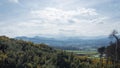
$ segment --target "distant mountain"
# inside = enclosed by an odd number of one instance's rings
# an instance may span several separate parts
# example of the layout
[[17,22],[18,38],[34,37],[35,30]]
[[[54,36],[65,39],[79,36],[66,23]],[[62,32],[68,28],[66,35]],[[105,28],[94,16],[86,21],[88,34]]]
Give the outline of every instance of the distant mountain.
[[109,45],[109,44],[111,40],[112,39],[110,39],[107,37],[84,37],[86,38],[80,37],[70,37],[56,38],[50,38],[37,36],[33,37],[27,37],[24,36],[20,37],[16,37],[16,39],[21,39],[27,41],[31,41],[35,43],[44,43],[50,45],[48,46],[52,46],[58,48],[73,49],[82,49],[97,48],[102,46],[106,46]]

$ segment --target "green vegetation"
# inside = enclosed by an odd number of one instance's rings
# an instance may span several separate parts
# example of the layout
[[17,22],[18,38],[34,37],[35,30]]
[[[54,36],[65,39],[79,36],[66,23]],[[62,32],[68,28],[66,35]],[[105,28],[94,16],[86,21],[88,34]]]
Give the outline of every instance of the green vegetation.
[[3,36],[1,36],[0,39],[0,68],[81,68],[82,64],[79,64],[82,62],[77,58],[76,57],[76,56],[71,53],[68,53],[60,50],[56,50],[44,44],[35,44],[31,42],[28,42],[20,40],[13,39]]
[[97,54],[99,53],[96,51],[87,51],[75,50],[64,50],[68,52],[72,52],[76,54],[81,54],[90,55],[88,54],[92,55]]
[[[102,61],[101,63],[99,58],[90,58],[86,56],[79,56],[73,53],[68,52],[60,50],[57,50],[50,47],[45,44],[35,44],[31,42],[28,42],[20,40],[12,39],[4,36],[0,36],[0,68],[113,68],[113,66],[114,66],[110,60],[106,62],[106,59],[102,59]],[[103,58],[102,56],[101,58]]]
[[[118,32],[115,30],[110,34],[110,38],[114,38],[116,40],[113,42],[111,41],[110,45],[106,47],[102,47],[98,48],[98,52],[100,53],[100,62],[104,62],[102,61],[104,57],[105,58],[106,62],[111,61],[113,66],[113,68],[120,68],[120,39],[118,35],[117,36]],[[103,57],[104,54],[106,56]]]

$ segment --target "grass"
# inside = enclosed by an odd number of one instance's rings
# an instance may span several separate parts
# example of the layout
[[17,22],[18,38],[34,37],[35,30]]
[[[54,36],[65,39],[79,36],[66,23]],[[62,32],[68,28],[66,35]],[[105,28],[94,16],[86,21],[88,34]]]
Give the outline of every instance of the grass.
[[97,51],[87,51],[75,50],[64,50],[67,52],[71,52],[77,55],[82,56],[94,57],[98,57],[98,55],[99,55]]

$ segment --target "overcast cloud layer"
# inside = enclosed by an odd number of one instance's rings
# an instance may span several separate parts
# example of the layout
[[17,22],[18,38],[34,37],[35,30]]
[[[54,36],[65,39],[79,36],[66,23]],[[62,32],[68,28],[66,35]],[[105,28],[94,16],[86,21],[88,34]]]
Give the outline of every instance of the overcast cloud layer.
[[98,36],[109,35],[114,29],[120,32],[120,6],[120,1],[118,0],[76,0],[0,0],[0,35],[6,35],[11,37],[22,36],[37,36],[35,35],[42,36],[68,36],[72,37],[90,36]]

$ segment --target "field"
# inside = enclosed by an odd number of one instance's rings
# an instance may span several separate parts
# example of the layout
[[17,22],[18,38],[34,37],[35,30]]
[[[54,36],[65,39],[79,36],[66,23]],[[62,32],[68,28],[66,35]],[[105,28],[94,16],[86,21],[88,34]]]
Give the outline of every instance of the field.
[[75,50],[64,50],[67,52],[71,52],[79,56],[83,56],[94,57],[99,57],[99,55],[97,51],[87,51]]

